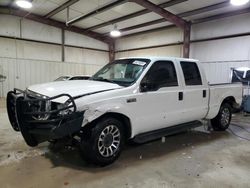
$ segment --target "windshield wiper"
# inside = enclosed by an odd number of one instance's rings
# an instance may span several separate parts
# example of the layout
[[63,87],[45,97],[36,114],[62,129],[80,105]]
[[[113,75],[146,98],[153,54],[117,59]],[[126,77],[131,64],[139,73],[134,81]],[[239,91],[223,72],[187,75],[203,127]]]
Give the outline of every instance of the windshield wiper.
[[111,80],[103,78],[104,77],[96,77],[98,78],[93,78],[93,80],[98,81],[102,81],[112,83],[117,84],[117,83]]

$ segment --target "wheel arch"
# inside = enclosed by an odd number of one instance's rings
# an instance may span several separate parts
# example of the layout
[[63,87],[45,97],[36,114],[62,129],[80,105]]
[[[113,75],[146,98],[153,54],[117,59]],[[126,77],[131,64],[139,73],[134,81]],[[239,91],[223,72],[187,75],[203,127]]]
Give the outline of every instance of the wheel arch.
[[208,115],[207,114],[206,119],[211,119],[215,118],[218,114],[222,105],[226,103],[228,103],[231,107],[234,112],[235,104],[237,104],[235,97],[231,96],[227,96],[225,97],[221,97],[223,98],[219,101],[221,102],[216,103],[219,105],[213,105],[211,109],[211,105],[210,107]]
[[130,118],[123,114],[115,112],[109,112],[105,113],[83,127],[85,129],[89,129],[93,128],[93,124],[94,126],[96,122],[104,118],[110,117],[114,118],[118,120],[123,124],[125,132],[125,136],[127,140],[128,139],[130,138],[132,134],[132,130]]
[[233,110],[235,103],[236,105],[236,101],[235,97],[231,96],[226,97],[222,102],[221,105],[227,103],[231,106],[231,107]]

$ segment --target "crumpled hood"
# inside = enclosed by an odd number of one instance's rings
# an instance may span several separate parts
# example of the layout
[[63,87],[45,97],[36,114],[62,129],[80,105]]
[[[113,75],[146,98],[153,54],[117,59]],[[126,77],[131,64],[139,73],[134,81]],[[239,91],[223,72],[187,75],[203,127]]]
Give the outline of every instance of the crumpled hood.
[[[51,97],[62,94],[68,94],[74,97],[91,93],[100,92],[115,89],[121,88],[123,87],[116,84],[105,82],[89,80],[74,80],[70,81],[62,81],[52,82],[41,84],[33,85],[27,88],[31,91],[45,96]],[[61,102],[63,102],[67,99],[65,97],[61,97],[60,99],[54,101]]]

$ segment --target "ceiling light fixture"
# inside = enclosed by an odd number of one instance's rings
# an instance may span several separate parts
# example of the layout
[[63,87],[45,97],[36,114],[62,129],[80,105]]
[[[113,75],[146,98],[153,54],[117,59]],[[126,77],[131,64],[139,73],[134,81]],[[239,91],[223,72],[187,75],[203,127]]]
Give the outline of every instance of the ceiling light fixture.
[[230,2],[232,5],[239,6],[247,4],[249,1],[250,0],[230,0]]
[[29,9],[33,6],[32,5],[31,1],[27,0],[17,0],[16,2],[17,6],[18,6],[25,9]]
[[117,37],[121,36],[121,32],[117,29],[117,25],[114,25],[114,29],[110,32],[110,35],[113,37]]

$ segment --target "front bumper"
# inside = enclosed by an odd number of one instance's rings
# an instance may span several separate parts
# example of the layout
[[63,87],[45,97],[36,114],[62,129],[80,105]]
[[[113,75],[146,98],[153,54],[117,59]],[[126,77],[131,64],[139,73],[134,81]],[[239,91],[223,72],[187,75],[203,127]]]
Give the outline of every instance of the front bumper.
[[[27,92],[17,89],[13,91],[8,92],[7,97],[7,110],[9,119],[12,126],[15,131],[20,131],[25,141],[28,145],[33,147],[45,141],[62,138],[67,136],[71,136],[80,131],[82,125],[83,117],[83,112],[77,112],[75,102],[73,98],[67,94],[56,95],[58,96],[47,98],[28,97]],[[65,103],[64,107],[44,108],[36,108],[40,105],[43,106],[46,104],[52,104],[53,100],[61,97],[67,97],[68,99]],[[60,113],[66,111],[64,110],[70,110],[70,113]]]

